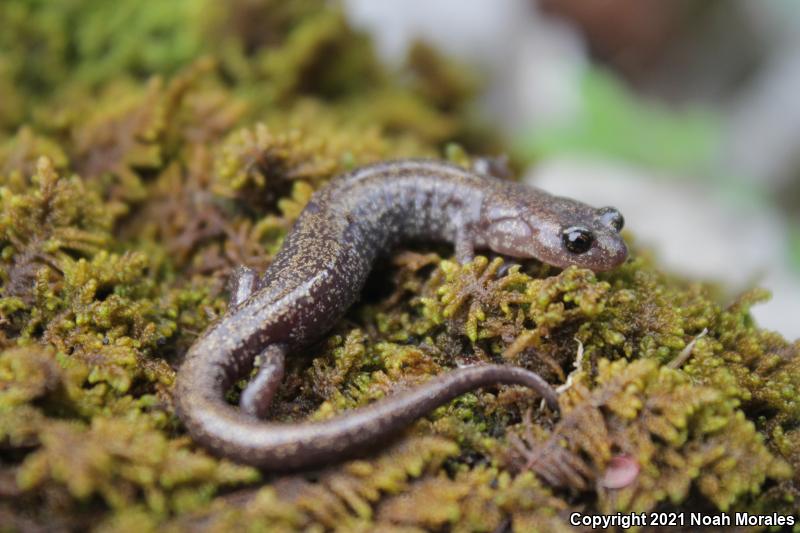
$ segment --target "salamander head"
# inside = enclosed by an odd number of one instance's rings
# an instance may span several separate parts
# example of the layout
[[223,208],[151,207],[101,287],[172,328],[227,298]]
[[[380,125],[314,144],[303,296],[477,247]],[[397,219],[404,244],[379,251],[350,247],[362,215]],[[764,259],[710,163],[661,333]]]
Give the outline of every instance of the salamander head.
[[625,223],[622,216],[614,207],[595,208],[571,199],[553,196],[515,184],[501,194],[492,194],[484,200],[478,232],[478,240],[496,253],[523,258],[536,258],[546,263],[562,268],[574,265],[596,271],[606,271],[619,266],[627,257],[627,247],[619,233]]

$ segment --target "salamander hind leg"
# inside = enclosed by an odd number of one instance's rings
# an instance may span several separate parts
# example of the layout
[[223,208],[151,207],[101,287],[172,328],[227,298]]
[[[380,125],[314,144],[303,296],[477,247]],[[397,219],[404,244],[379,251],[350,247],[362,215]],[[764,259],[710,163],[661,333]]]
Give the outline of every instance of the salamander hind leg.
[[270,344],[257,357],[259,367],[256,377],[247,385],[240,398],[240,409],[249,415],[259,418],[266,418],[275,395],[283,379],[285,358],[287,350],[286,346],[282,344]]
[[471,166],[473,171],[479,175],[488,176],[500,179],[512,179],[514,174],[512,170],[508,156],[504,154],[496,156],[486,156],[475,158]]
[[229,280],[230,304],[231,307],[236,307],[249,298],[252,293],[256,290],[258,275],[256,271],[243,265],[239,265],[233,272]]

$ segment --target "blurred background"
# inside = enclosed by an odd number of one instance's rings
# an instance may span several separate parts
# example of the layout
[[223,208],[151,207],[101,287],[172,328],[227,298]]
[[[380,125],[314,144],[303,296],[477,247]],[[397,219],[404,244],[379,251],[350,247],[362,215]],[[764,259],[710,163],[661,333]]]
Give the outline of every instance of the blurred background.
[[792,0],[690,2],[686,0],[491,0],[467,2],[456,0],[344,0],[350,22],[373,35],[383,60],[399,65],[414,42],[422,39],[479,72],[484,91],[479,112],[506,135],[515,155],[530,165],[525,180],[555,193],[576,197],[594,205],[615,205],[624,215],[640,246],[653,250],[661,264],[678,275],[717,282],[729,298],[756,284],[772,291],[773,299],[752,309],[758,324],[793,339],[800,337],[800,110],[800,11]]

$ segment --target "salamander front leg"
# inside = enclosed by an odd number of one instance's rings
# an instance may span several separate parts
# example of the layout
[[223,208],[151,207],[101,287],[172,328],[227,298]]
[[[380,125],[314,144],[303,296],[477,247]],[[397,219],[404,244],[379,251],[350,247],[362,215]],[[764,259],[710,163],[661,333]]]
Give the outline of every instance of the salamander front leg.
[[258,275],[256,271],[243,265],[241,265],[235,268],[229,280],[230,303],[230,307],[237,307],[246,300],[256,290]]
[[455,239],[455,253],[456,259],[461,265],[472,261],[475,257],[473,236],[471,231],[466,228],[460,228]]
[[257,360],[260,364],[256,377],[247,385],[240,397],[240,409],[244,412],[258,418],[266,418],[275,395],[283,380],[285,359],[287,348],[282,344],[273,344],[266,347],[262,353],[257,356]]

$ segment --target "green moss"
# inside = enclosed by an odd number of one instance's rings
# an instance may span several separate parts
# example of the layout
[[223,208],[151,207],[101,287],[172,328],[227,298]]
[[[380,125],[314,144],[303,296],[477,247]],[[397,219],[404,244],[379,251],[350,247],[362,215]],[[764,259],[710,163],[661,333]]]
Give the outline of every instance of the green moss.
[[45,425],[39,433],[40,446],[37,451],[27,456],[17,472],[17,485],[23,492],[49,485],[63,486],[71,497],[80,503],[97,494],[111,509],[123,509],[137,501],[143,501],[150,511],[162,515],[170,511],[185,512],[199,508],[208,502],[217,486],[248,483],[259,479],[258,473],[251,468],[232,465],[186,449],[186,444],[176,440],[170,441],[144,419],[130,418],[107,418],[99,416],[93,419],[89,427],[71,422],[51,422]]
[[242,529],[256,523],[283,531],[302,529],[322,531],[326,528],[339,528],[349,530],[376,527],[380,529],[380,525],[373,522],[376,518],[373,506],[386,495],[405,493],[416,479],[431,475],[440,469],[445,459],[454,455],[458,449],[452,442],[436,437],[409,438],[392,447],[376,459],[351,461],[337,468],[327,469],[320,473],[316,482],[310,482],[302,476],[289,476],[275,479],[270,485],[241,495],[242,505],[233,505],[222,499],[209,509],[181,517],[167,525],[167,529],[188,530],[202,523],[212,530]]
[[[293,358],[272,414],[277,420],[324,419],[426,381],[460,364],[503,362],[536,370],[561,389],[562,418],[539,408],[540,399],[521,387],[500,387],[466,394],[416,423],[385,450],[309,475],[270,476],[211,457],[189,440],[174,413],[170,388],[184,352],[211,321],[225,313],[225,284],[232,268],[240,264],[265,269],[310,196],[334,176],[362,164],[397,157],[443,157],[467,167],[471,155],[497,152],[498,139],[470,119],[475,80],[422,44],[414,47],[401,77],[378,65],[368,40],[322,0],[153,3],[126,3],[113,9],[92,0],[50,4],[13,0],[0,4],[0,101],[0,193],[0,449],[1,521],[13,531],[40,527],[118,531],[218,529],[497,530],[508,524],[516,531],[568,531],[568,512],[672,508],[791,512],[799,499],[800,346],[756,326],[748,310],[766,295],[752,290],[727,307],[719,303],[712,287],[667,276],[639,249],[621,269],[605,274],[483,257],[459,266],[448,248],[400,250],[378,269],[363,298],[321,344]],[[600,481],[615,456],[632,457],[642,469],[633,483],[620,489],[606,489]]]

